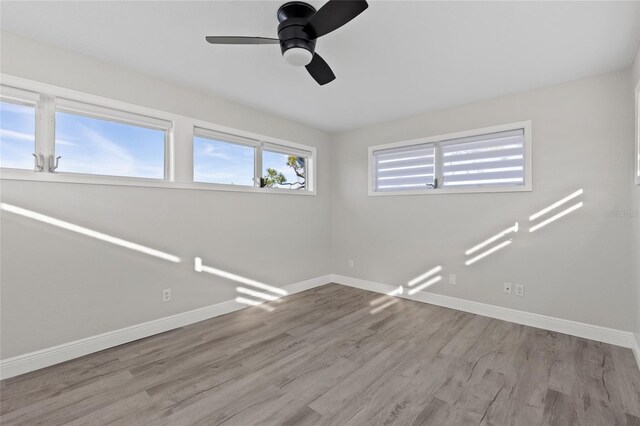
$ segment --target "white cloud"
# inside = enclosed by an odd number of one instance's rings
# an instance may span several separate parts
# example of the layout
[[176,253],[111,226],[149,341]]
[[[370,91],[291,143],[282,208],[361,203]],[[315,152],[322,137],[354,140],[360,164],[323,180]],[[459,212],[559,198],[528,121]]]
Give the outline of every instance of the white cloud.
[[55,142],[57,145],[70,146],[76,146],[77,144],[66,139],[62,139],[56,138]]
[[204,146],[202,151],[204,155],[214,158],[225,159],[223,160],[228,160],[230,159],[229,155],[217,149],[214,145],[210,143],[206,143]]
[[0,129],[0,139],[11,139],[19,141],[22,141],[34,143],[35,139],[34,135],[32,134],[21,132],[5,129]]
[[73,150],[71,159],[63,157],[60,161],[60,171],[68,171],[78,173],[96,174],[122,176],[154,177],[158,177],[158,171],[162,172],[162,165],[158,166],[146,163],[146,159],[137,160],[128,149],[118,144],[91,128],[78,124],[79,134],[84,138],[84,143],[78,144],[65,140],[61,145],[83,146],[84,150],[80,151]]

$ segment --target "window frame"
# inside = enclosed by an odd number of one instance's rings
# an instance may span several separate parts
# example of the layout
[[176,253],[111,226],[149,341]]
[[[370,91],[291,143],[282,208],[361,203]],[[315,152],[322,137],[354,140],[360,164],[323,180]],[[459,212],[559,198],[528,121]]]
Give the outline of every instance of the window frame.
[[640,82],[639,80],[635,88],[635,152],[635,184],[640,186]]
[[[372,155],[370,168],[372,168],[372,183],[371,188],[374,192],[379,193],[411,192],[413,190],[395,190],[379,189],[378,184],[378,174],[377,159],[375,153],[380,151],[384,151],[388,149],[394,149],[394,153],[430,149],[428,150],[433,150],[433,170],[432,183],[426,185],[433,185],[437,177],[437,171],[440,166],[439,161],[440,157],[439,153],[441,148],[435,143],[422,143],[420,144],[415,144],[399,147],[376,149],[371,150],[371,155]],[[424,191],[422,190],[415,190],[418,191]]]
[[270,188],[275,189],[289,191],[305,192],[312,190],[313,179],[309,178],[310,174],[314,168],[314,162],[315,154],[307,150],[302,149],[290,146],[285,146],[273,143],[263,142],[259,148],[259,155],[260,159],[259,168],[256,166],[257,173],[256,177],[264,177],[263,162],[263,152],[265,151],[285,155],[294,155],[305,158],[305,189],[289,188]]
[[[38,93],[9,86],[4,86],[0,86],[0,101],[17,105],[32,106],[34,109],[34,154],[38,155],[42,153],[44,149],[41,145],[41,138],[38,137],[38,133],[40,132],[42,127],[41,121],[40,101],[41,97]],[[33,159],[33,167],[30,169],[12,168],[6,167],[1,170],[24,172],[36,171],[36,159]]]
[[[368,147],[368,196],[375,196],[430,195],[443,194],[484,193],[519,192],[529,192],[533,191],[532,158],[532,136],[531,121],[528,120],[457,132],[373,146]],[[401,148],[422,145],[434,145],[435,151],[436,177],[440,179],[440,174],[442,167],[441,143],[447,143],[451,140],[519,129],[524,129],[524,185],[496,186],[462,187],[458,188],[452,187],[439,187],[435,189],[428,188],[417,190],[393,191],[376,191],[376,172],[374,152],[385,149]]]
[[[42,153],[45,157],[45,167],[43,171],[8,168],[0,168],[0,180],[15,180],[81,184],[106,185],[177,189],[247,192],[301,195],[316,195],[316,174],[317,148],[216,124],[207,121],[162,111],[87,93],[38,82],[6,74],[0,74],[2,92],[29,93],[37,95],[36,112],[36,153]],[[155,120],[171,122],[172,126],[165,139],[165,179],[84,174],[67,172],[48,172],[47,156],[55,154],[55,123],[56,99],[62,100],[113,112],[130,124],[126,117],[132,118],[143,116]],[[298,191],[285,188],[261,188],[257,186],[250,186],[194,182],[193,157],[193,137],[196,128],[227,135],[232,138],[253,140],[260,144],[272,144],[283,148],[308,152],[310,157],[307,173],[308,184],[307,189]],[[95,115],[88,111],[88,116],[100,119],[105,119]]]
[[[265,141],[266,138],[258,139],[218,130],[206,127],[198,126],[194,126],[193,130],[192,147],[194,137],[200,137],[238,145],[249,146],[254,147],[254,186],[217,183],[197,182],[193,176],[193,183],[197,185],[212,185],[219,189],[237,188],[239,190],[247,190],[256,189],[260,192],[297,193],[312,195],[316,193],[314,185],[315,181],[315,168],[316,148],[299,144],[291,143],[284,144],[277,140]],[[286,154],[295,154],[303,156],[307,159],[305,166],[305,183],[306,185],[304,190],[286,188],[264,187],[259,186],[259,179],[262,177],[263,155],[264,150]],[[193,149],[191,155],[193,159],[194,154]]]
[[[193,182],[197,184],[202,184],[219,186],[224,187],[242,187],[246,188],[257,187],[255,178],[257,174],[260,158],[259,151],[260,141],[255,139],[241,137],[233,134],[216,131],[206,128],[194,127],[193,132],[193,141],[197,137],[215,141],[247,147],[251,147],[254,149],[253,156],[253,185],[243,185],[207,182],[196,181],[194,175]],[[192,153],[192,157],[195,163],[195,145]],[[195,174],[195,164],[193,170]]]
[[[172,137],[173,121],[160,119],[153,117],[124,110],[105,107],[91,103],[82,102],[60,97],[52,99],[54,119],[57,112],[114,123],[122,124],[136,127],[164,131],[163,152],[163,178],[151,178],[135,176],[127,176],[83,173],[59,171],[54,172],[57,175],[67,175],[80,176],[84,179],[95,177],[115,178],[157,182],[166,182],[170,173],[169,169],[171,152],[170,147]],[[56,153],[55,128],[51,150],[52,155],[56,158]],[[60,159],[64,162],[64,157]]]

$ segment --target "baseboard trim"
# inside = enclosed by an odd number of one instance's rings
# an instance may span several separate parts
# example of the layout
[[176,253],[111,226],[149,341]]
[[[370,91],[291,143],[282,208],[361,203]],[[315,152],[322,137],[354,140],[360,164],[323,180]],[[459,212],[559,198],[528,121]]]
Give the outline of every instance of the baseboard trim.
[[[109,348],[246,308],[246,306],[231,300],[105,333],[10,358],[0,361],[0,379],[5,379],[60,363]],[[428,292],[420,292],[412,296],[404,294],[399,297],[529,326],[567,334],[615,345],[631,348],[640,368],[640,334],[587,324],[579,322],[532,313],[512,309]],[[397,286],[334,274],[330,274],[289,285],[284,287],[290,295],[333,282],[339,284],[385,294],[397,289]]]
[[[181,327],[246,308],[247,306],[231,300],[143,323],[40,350],[17,356],[0,361],[0,379],[5,379],[67,361],[76,358],[126,343]],[[290,295],[326,284],[331,282],[332,275],[327,275],[288,285],[284,287]]]
[[640,333],[632,333],[632,349],[635,356],[635,358],[639,368],[640,368]]
[[[411,297],[403,293],[399,297],[449,308],[524,325],[562,333],[624,347],[635,348],[636,359],[640,368],[640,350],[632,332],[624,331],[538,314],[447,296],[426,292],[419,292]],[[333,275],[333,282],[340,284],[380,293],[386,294],[399,288],[396,286],[339,275]]]

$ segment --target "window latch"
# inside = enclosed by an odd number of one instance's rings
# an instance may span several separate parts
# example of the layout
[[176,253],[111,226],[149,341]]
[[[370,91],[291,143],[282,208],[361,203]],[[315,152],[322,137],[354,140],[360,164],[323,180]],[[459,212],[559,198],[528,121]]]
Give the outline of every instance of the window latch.
[[43,171],[44,167],[44,158],[43,154],[36,154],[34,153],[32,154],[35,159],[35,170],[38,171]]
[[433,184],[426,184],[427,187],[433,189],[438,189],[438,180],[436,177]]
[[435,178],[433,184],[426,184],[427,187],[433,189],[437,189],[441,187],[442,186],[442,182],[444,182],[444,178],[443,176],[441,182],[439,182],[438,178]]
[[49,157],[49,172],[53,172],[58,168],[59,162],[59,160],[63,157],[59,156],[54,158],[54,156],[52,155],[50,156]]

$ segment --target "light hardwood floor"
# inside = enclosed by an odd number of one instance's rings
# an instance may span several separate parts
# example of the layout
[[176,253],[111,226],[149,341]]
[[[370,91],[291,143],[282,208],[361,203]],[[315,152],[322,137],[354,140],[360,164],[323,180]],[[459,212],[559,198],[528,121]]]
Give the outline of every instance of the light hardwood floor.
[[640,425],[640,373],[631,350],[421,303],[387,297],[339,285],[327,285],[270,303],[276,309],[269,313],[257,306],[3,381],[1,385],[0,424],[66,424],[175,425],[208,424],[241,425],[265,424],[308,425],[573,425]]

